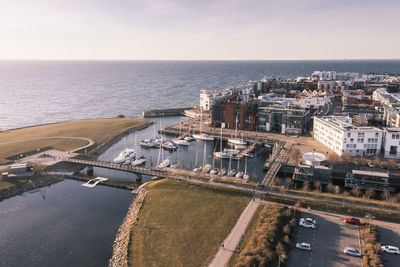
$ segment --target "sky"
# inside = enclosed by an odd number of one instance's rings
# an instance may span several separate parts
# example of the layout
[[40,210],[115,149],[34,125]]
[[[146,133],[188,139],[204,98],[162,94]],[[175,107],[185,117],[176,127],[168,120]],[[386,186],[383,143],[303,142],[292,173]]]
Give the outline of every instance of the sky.
[[200,0],[4,0],[0,0],[0,59],[31,59],[54,60],[60,59],[71,60],[77,59],[136,60],[291,60],[314,59],[400,59],[400,0]]

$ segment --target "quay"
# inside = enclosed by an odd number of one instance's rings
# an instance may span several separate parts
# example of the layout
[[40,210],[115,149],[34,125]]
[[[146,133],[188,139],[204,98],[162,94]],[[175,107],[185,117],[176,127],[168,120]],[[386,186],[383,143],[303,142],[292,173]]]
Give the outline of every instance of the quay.
[[142,114],[144,118],[149,117],[171,116],[177,116],[184,115],[186,110],[193,109],[190,107],[186,108],[181,108],[163,109],[145,110]]

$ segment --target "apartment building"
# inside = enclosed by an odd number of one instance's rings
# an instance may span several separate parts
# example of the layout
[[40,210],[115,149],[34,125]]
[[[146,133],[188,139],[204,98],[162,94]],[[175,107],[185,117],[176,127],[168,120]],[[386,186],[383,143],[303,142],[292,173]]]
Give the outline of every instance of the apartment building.
[[352,119],[350,117],[342,116],[326,116],[324,117],[314,117],[314,124],[313,128],[314,134],[314,139],[315,139],[331,149],[340,156],[347,154],[354,156],[359,156],[363,155],[368,156],[372,156],[380,153],[382,144],[383,131],[375,127],[365,126],[356,126],[352,123]]
[[383,142],[384,156],[386,158],[395,158],[399,159],[400,157],[400,128],[396,128],[393,127],[389,128],[385,128],[384,131],[384,138]]

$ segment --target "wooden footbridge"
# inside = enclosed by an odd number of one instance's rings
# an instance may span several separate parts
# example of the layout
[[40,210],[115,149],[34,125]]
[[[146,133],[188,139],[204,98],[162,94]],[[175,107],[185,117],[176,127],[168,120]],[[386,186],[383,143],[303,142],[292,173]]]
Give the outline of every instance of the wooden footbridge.
[[69,158],[63,158],[62,160],[66,162],[74,163],[79,164],[90,166],[110,169],[122,171],[129,172],[137,174],[153,176],[164,177],[169,177],[168,172],[162,169],[156,168],[149,168],[143,167],[133,166],[129,164],[128,165],[111,162],[102,161],[94,160],[89,160]]

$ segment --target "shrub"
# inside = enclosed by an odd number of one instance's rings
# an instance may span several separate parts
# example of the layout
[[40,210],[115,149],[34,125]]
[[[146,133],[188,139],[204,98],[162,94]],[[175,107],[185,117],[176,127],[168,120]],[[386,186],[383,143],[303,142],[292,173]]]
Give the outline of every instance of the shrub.
[[381,244],[377,241],[378,239],[378,234],[377,229],[375,225],[365,225],[360,227],[360,234],[362,241],[362,249],[363,257],[362,259],[363,267],[371,266],[378,267],[383,267],[382,258],[381,260],[380,252]]

